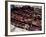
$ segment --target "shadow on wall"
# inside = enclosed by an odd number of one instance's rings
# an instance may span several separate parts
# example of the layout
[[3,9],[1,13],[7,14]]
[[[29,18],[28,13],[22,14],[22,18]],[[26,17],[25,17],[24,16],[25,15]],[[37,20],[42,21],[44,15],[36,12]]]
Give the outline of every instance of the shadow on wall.
[[7,37],[16,37],[14,36],[4,36]]

